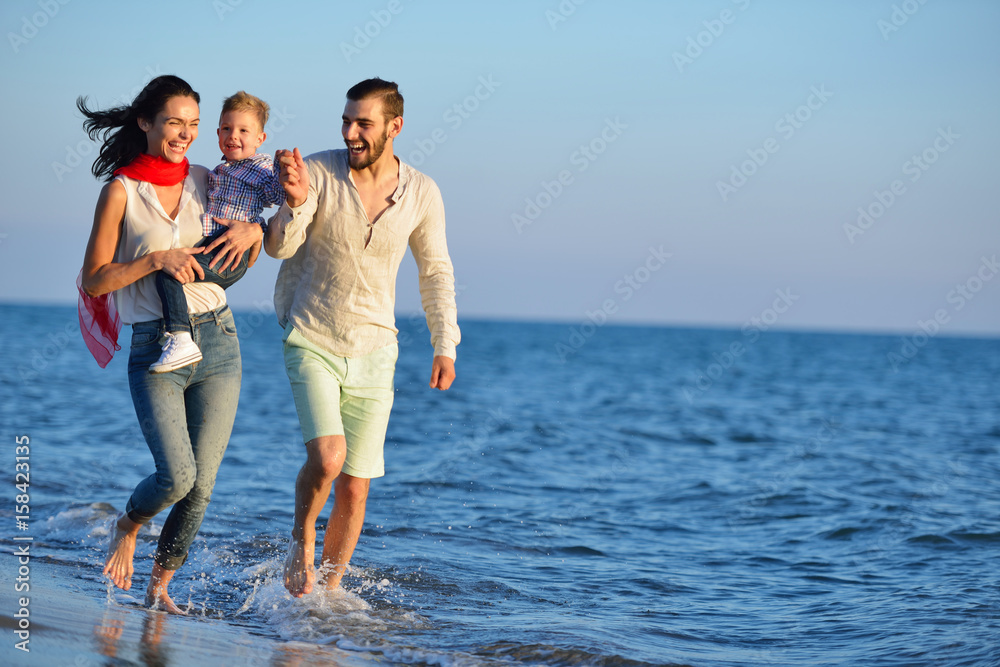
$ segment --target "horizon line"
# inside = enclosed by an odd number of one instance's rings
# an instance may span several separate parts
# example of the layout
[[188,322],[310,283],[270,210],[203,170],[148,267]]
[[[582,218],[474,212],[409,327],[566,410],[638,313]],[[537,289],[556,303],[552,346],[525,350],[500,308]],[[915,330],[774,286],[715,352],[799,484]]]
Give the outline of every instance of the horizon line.
[[[747,323],[737,324],[695,322],[660,320],[625,319],[594,325],[584,318],[548,318],[525,315],[500,315],[478,314],[463,317],[460,313],[458,321],[488,323],[531,324],[572,327],[589,324],[598,328],[649,328],[731,332],[741,332]],[[775,324],[760,333],[788,333],[810,335],[851,335],[881,337],[911,336],[921,331],[918,325],[908,328],[880,327],[833,327],[821,325],[781,325]],[[958,330],[936,333],[933,338],[994,340],[1000,339],[1000,331]],[[0,300],[0,307],[75,308],[75,303],[62,301],[14,301]],[[268,314],[274,314],[273,308],[265,309],[251,305],[229,304],[235,314],[256,310]],[[420,311],[394,312],[396,321],[419,319],[424,322],[424,313]]]

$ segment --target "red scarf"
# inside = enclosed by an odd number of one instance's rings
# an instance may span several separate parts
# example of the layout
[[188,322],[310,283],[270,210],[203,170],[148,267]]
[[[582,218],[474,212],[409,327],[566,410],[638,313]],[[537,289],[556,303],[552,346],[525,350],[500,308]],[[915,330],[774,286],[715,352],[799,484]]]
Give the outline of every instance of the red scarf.
[[146,153],[142,153],[131,162],[113,172],[115,176],[124,175],[139,181],[146,181],[158,186],[171,186],[181,182],[187,177],[189,170],[189,163],[186,157],[179,163],[173,163],[160,156],[154,156]]
[[115,352],[121,348],[117,341],[121,326],[121,321],[116,309],[113,295],[109,293],[98,297],[90,297],[82,290],[82,269],[76,281],[79,294],[78,305],[78,312],[81,331],[86,345],[102,369],[110,362]]

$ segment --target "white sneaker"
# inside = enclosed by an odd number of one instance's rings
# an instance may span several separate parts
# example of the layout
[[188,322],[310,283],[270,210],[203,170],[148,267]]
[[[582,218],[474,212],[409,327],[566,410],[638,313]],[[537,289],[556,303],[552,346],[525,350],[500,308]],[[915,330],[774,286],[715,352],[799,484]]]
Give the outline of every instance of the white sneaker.
[[173,335],[169,332],[165,334],[166,342],[163,347],[160,359],[149,367],[149,373],[166,373],[189,365],[199,361],[203,358],[202,354],[199,348],[194,342],[189,332],[181,332]]

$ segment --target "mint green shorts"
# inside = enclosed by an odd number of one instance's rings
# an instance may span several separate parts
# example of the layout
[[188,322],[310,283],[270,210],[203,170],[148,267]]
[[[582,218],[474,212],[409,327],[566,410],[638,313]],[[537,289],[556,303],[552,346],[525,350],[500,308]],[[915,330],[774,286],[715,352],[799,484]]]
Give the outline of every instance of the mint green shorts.
[[394,395],[393,380],[399,345],[393,344],[358,358],[338,357],[307,340],[290,323],[284,330],[284,358],[305,444],[320,436],[342,435],[346,438],[347,452],[342,471],[355,477],[373,478],[384,476],[383,448]]

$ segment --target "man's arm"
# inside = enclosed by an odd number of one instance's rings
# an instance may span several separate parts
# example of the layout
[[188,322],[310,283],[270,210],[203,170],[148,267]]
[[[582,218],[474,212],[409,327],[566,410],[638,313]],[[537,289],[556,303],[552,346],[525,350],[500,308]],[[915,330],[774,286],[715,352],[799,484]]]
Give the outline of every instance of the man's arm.
[[268,222],[268,227],[264,239],[264,248],[268,255],[278,259],[286,259],[294,255],[305,240],[307,227],[312,221],[318,205],[317,192],[310,179],[309,171],[301,156],[299,149],[295,148],[293,152],[285,150],[276,151],[275,160],[280,164],[281,174],[281,183],[286,195],[285,202]]
[[457,324],[457,309],[455,301],[454,276],[453,266],[448,252],[445,234],[444,208],[438,188],[432,184],[433,190],[428,193],[429,203],[420,222],[410,236],[409,244],[417,264],[422,305],[425,312],[434,350],[430,386],[442,390],[448,389],[455,377],[454,362],[456,355],[456,347],[460,341],[460,331]]
[[222,271],[236,266],[239,262],[241,257],[246,250],[251,250],[248,266],[253,266],[259,253],[263,232],[260,225],[243,221],[215,218],[215,222],[227,228],[227,231],[205,247],[205,253],[211,253],[217,246],[222,248],[211,261],[208,267],[213,268],[219,263],[218,271]]

